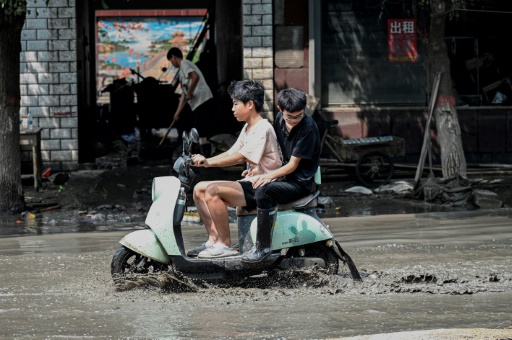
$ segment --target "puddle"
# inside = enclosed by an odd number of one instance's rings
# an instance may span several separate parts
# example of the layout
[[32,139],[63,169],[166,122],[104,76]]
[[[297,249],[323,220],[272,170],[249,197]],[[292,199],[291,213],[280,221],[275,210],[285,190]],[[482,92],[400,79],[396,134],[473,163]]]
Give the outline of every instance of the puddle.
[[[24,219],[20,216],[6,216],[0,217],[0,237],[40,235],[47,234],[104,231],[114,231],[140,229],[145,227],[145,211],[132,212],[128,210],[115,212],[96,212],[88,214],[79,214],[75,211],[67,211],[42,213],[32,219]],[[426,213],[474,211],[478,209],[451,207],[429,204],[423,202],[388,198],[382,198],[362,197],[355,195],[351,196],[331,197],[330,204],[318,207],[317,212],[320,218],[353,217],[373,216],[395,214],[418,214]],[[234,209],[228,209],[230,223],[236,223],[237,217]],[[190,225],[200,224],[200,222],[183,222]],[[189,207],[190,212],[196,207]]]

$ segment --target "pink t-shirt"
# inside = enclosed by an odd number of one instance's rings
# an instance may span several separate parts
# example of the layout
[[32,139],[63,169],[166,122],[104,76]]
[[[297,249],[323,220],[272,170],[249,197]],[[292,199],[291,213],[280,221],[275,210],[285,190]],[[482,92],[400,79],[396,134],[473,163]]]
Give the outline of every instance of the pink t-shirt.
[[[272,126],[267,119],[262,119],[247,131],[248,123],[245,124],[235,144],[227,151],[230,155],[237,152],[241,154],[247,159],[254,164],[249,164],[252,174],[262,174],[270,172],[282,166],[282,154],[278,144],[275,132]],[[242,180],[251,180],[251,177],[246,177]]]

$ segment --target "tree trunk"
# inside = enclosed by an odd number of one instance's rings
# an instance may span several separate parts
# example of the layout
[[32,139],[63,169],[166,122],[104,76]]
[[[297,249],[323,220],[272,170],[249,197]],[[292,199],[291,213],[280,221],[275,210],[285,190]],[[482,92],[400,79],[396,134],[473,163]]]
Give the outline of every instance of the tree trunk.
[[21,165],[19,139],[20,103],[20,68],[21,32],[26,15],[15,16],[12,9],[7,4],[5,8],[0,9],[0,134],[0,213],[13,212],[19,212],[25,207],[23,189],[21,182]]
[[432,11],[429,24],[429,32],[426,52],[429,74],[429,83],[433,83],[434,75],[438,72],[442,72],[439,90],[435,106],[434,115],[441,153],[442,174],[444,179],[450,178],[458,175],[465,178],[467,167],[464,153],[462,145],[461,132],[452,87],[452,82],[450,72],[450,62],[448,57],[447,46],[445,40],[445,34],[446,14],[435,14],[445,12],[445,0],[432,0]]

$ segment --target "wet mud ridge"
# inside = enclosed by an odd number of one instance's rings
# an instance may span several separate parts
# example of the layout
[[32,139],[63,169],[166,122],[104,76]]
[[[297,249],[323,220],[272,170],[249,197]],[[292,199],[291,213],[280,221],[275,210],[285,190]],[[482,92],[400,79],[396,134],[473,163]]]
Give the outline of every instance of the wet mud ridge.
[[[312,270],[292,270],[273,275],[270,277],[263,275],[236,281],[232,280],[224,283],[210,283],[203,281],[193,281],[182,275],[171,272],[166,272],[147,274],[130,274],[126,276],[114,278],[116,290],[122,291],[140,288],[150,288],[159,289],[163,292],[174,293],[182,293],[191,292],[207,294],[211,291],[218,295],[218,289],[225,289],[224,295],[238,296],[243,292],[242,296],[247,296],[247,293],[256,290],[266,297],[274,295],[279,296],[287,294],[376,294],[425,293],[429,294],[468,295],[486,292],[503,292],[512,290],[512,274],[490,272],[460,277],[448,272],[439,272],[435,274],[429,272],[421,273],[374,271],[370,272],[360,271],[363,281],[353,281],[349,272],[342,272],[335,275],[330,275],[319,269]],[[252,297],[258,294],[250,293]]]
[[494,273],[485,273],[472,277],[454,277],[447,273],[434,274],[428,273],[401,273],[372,272],[366,278],[363,284],[357,286],[357,291],[362,294],[370,293],[375,294],[402,293],[419,293],[456,295],[473,294],[485,292],[500,292],[509,291],[512,287],[512,276]]

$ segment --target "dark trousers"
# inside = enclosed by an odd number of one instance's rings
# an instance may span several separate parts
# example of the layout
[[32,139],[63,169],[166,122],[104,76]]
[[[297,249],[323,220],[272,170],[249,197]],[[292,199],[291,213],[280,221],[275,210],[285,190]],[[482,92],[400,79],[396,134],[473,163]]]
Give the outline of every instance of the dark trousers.
[[292,181],[276,181],[267,184],[262,187],[256,189],[255,196],[257,207],[261,209],[268,209],[276,207],[278,204],[282,204],[297,200],[309,194],[310,193],[310,189],[300,185],[299,183]]

